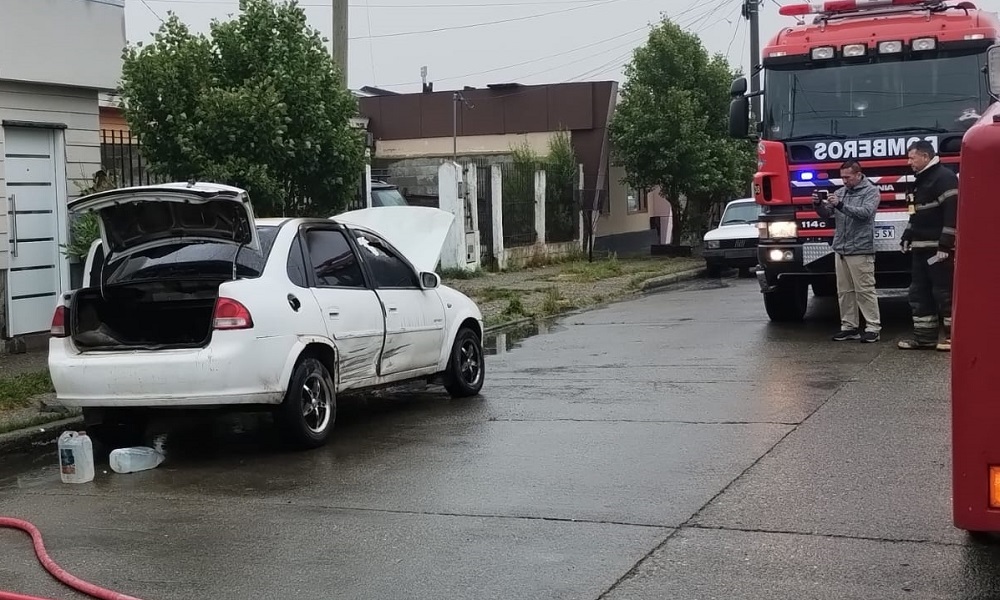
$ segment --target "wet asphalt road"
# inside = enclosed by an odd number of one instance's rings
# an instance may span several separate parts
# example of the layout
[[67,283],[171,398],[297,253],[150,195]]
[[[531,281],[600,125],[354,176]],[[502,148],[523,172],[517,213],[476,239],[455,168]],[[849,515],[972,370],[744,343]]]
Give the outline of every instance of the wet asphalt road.
[[[768,325],[753,280],[698,281],[675,290],[569,317],[529,338],[500,338],[500,354],[491,358],[482,398],[453,402],[435,389],[386,393],[342,405],[336,442],[319,451],[290,455],[275,445],[265,418],[220,419],[196,426],[162,423],[169,460],[155,471],[118,476],[103,466],[95,483],[72,487],[59,483],[52,447],[0,462],[0,514],[30,519],[43,530],[52,556],[74,574],[146,599],[487,598],[563,599],[758,598],[990,598],[1000,596],[1000,551],[973,543],[951,525],[947,354],[897,352],[891,340],[907,330],[908,306],[900,300],[884,300],[884,341],[875,345],[827,342],[837,325],[832,301],[817,301],[807,325]],[[59,598],[74,598],[35,565],[26,537],[0,531],[0,588]]]

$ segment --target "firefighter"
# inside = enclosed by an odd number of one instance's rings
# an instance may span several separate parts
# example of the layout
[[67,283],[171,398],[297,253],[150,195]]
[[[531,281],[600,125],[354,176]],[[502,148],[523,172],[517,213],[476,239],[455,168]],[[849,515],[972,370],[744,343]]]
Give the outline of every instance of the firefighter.
[[[898,343],[900,349],[937,349],[943,351],[951,351],[951,319],[958,190],[958,177],[941,163],[932,144],[926,141],[917,141],[908,148],[908,162],[915,174],[915,181],[907,198],[909,223],[901,239],[902,250],[912,254],[912,279],[909,294],[913,323],[913,336]],[[943,326],[943,337],[940,331]]]

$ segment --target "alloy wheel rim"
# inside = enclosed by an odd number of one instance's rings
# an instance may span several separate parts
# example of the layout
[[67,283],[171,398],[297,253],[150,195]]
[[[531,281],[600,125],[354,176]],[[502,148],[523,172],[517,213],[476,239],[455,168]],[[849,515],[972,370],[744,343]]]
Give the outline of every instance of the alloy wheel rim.
[[325,431],[330,422],[332,414],[331,390],[320,375],[313,374],[308,376],[304,382],[302,389],[302,415],[306,428],[314,434],[319,434]]

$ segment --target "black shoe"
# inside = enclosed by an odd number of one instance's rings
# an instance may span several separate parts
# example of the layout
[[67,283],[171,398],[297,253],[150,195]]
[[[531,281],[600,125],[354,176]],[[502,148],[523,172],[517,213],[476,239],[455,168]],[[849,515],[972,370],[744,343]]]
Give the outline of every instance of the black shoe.
[[834,335],[832,338],[833,341],[842,341],[861,340],[861,334],[858,330],[854,329],[855,330],[843,330]]
[[863,333],[862,332],[860,340],[863,343],[877,343],[880,339],[880,332],[873,332],[867,331]]

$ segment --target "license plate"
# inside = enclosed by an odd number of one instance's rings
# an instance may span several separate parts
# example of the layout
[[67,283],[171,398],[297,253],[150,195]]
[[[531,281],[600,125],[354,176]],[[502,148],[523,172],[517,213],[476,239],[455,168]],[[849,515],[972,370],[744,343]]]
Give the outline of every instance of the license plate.
[[875,239],[895,239],[895,227],[890,225],[886,226],[875,226],[874,235]]

